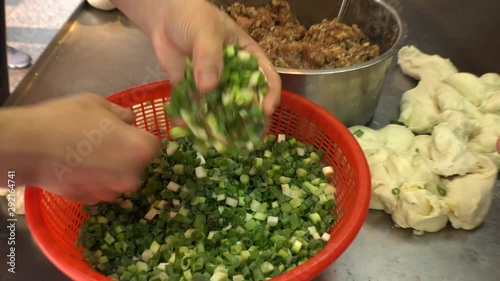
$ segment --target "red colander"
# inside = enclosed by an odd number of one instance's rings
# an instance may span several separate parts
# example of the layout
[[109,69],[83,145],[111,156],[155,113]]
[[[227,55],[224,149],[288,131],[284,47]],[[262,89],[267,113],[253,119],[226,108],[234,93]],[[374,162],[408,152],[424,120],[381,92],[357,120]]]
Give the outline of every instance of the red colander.
[[[352,242],[359,231],[367,215],[371,191],[369,168],[363,153],[356,140],[344,125],[336,118],[319,106],[303,97],[283,89],[280,105],[272,117],[271,134],[284,134],[294,136],[300,141],[311,144],[317,149],[322,149],[326,152],[321,160],[329,159],[329,165],[333,167],[335,176],[331,183],[337,188],[336,196],[338,219],[330,231],[331,237],[323,250],[306,262],[292,270],[272,279],[272,281],[301,281],[312,280],[338,258]],[[25,205],[26,217],[32,236],[44,254],[56,267],[73,280],[112,280],[91,269],[82,259],[80,254],[83,249],[75,247],[79,232],[80,226],[87,217],[79,203],[68,200],[35,187],[29,186],[25,193]],[[170,100],[171,84],[167,81],[160,81],[127,89],[108,97],[109,101],[133,110],[137,117],[135,126],[155,134],[160,138],[169,138],[169,130],[173,125],[164,112],[163,104]]]

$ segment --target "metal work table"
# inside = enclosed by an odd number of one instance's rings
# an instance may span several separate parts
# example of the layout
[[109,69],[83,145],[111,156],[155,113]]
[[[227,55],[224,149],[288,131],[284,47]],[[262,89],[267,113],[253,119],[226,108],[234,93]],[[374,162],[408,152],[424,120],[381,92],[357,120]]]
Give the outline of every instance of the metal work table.
[[[441,280],[464,281],[474,280],[489,281],[500,281],[500,188],[497,183],[494,201],[486,222],[475,231],[454,230],[450,227],[437,233],[428,233],[423,236],[413,236],[411,230],[395,228],[389,216],[381,211],[370,211],[365,223],[356,239],[341,257],[318,277],[316,281],[338,280],[345,281]],[[7,102],[8,106],[31,104],[52,98],[84,91],[93,92],[106,96],[128,87],[165,78],[164,73],[160,70],[148,38],[119,12],[103,12],[90,8],[84,3],[75,13],[40,58],[27,77],[23,80]],[[480,74],[487,72],[500,72],[500,20],[498,16],[500,1],[434,0],[403,0],[396,6],[409,28],[409,34],[406,44],[414,44],[424,52],[435,53],[451,58],[460,70]],[[18,217],[16,240],[16,274],[8,274],[6,270],[6,210],[2,207],[0,211],[0,280],[69,280],[45,258],[32,239],[23,216]],[[397,114],[401,93],[415,86],[415,82],[404,76],[393,61],[381,99],[371,126],[377,128],[386,125],[392,116]]]

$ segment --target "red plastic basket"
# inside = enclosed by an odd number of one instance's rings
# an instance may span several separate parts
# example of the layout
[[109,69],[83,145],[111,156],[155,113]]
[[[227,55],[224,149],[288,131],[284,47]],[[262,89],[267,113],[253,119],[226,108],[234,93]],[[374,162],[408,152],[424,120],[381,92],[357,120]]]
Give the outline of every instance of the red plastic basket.
[[[325,110],[312,102],[296,94],[283,89],[280,107],[273,114],[270,134],[281,134],[293,135],[300,141],[312,144],[317,148],[326,151],[322,160],[329,159],[336,175],[332,182],[337,190],[336,198],[337,202],[338,219],[330,231],[331,238],[323,250],[303,264],[288,272],[272,279],[274,281],[293,281],[312,280],[338,258],[352,242],[359,231],[367,215],[371,191],[369,170],[363,153],[353,136],[341,122]],[[82,249],[75,248],[80,226],[87,217],[81,209],[81,205],[77,203],[52,194],[36,187],[28,187],[25,194],[25,207],[27,221],[34,239],[48,259],[67,276],[74,280],[112,280],[91,269],[82,259],[80,255]],[[171,86],[168,81],[160,81],[127,89],[110,96],[108,100],[121,106],[131,108],[137,115],[135,125],[139,128],[152,132],[160,138],[168,138],[172,124],[164,112],[163,104],[169,101]]]

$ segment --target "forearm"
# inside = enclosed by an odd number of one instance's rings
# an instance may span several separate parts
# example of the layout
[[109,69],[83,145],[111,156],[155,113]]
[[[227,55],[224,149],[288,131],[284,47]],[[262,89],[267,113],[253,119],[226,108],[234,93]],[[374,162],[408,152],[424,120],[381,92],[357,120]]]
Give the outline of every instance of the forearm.
[[[153,28],[150,24],[156,21],[152,21],[149,19],[158,19],[158,20],[169,17],[162,16],[162,14],[168,13],[168,8],[163,10],[158,7],[165,7],[179,1],[180,0],[110,0],[113,4],[133,22],[144,32],[150,37]],[[160,5],[159,2],[163,2]]]
[[10,109],[0,109],[0,186],[6,186],[8,178],[9,171],[15,171],[16,185],[31,184],[36,177],[34,173],[35,169],[33,169],[42,155],[36,156],[41,152],[35,149],[36,147],[35,142],[39,143],[40,139],[34,137],[34,132],[37,128],[35,122],[29,113],[29,109],[22,109],[12,108]]

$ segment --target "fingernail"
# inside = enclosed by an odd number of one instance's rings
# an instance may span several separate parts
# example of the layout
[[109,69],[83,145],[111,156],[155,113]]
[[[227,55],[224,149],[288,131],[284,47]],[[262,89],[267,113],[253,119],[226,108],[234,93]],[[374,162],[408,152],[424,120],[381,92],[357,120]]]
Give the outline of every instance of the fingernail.
[[197,84],[200,91],[206,91],[215,88],[218,82],[218,71],[216,67],[211,67],[206,69],[205,69],[198,72],[197,79]]
[[129,123],[135,121],[135,113],[129,108],[125,108],[120,106],[116,104],[112,104],[110,109],[115,115],[123,121]]
[[127,109],[120,106],[116,104],[112,103],[110,107],[111,111],[115,114],[119,115],[120,114],[124,114],[122,113],[127,112]]

